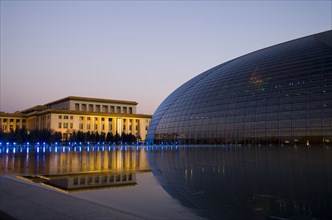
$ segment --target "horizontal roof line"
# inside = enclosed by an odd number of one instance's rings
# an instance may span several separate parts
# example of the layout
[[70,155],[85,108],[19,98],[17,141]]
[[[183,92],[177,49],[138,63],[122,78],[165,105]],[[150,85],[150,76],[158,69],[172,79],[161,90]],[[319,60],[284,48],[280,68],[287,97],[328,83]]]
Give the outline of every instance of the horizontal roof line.
[[82,115],[104,116],[110,116],[127,117],[133,117],[133,118],[137,117],[152,118],[152,115],[144,114],[134,114],[116,113],[97,112],[86,111],[70,110],[52,109],[46,109],[46,110],[35,112],[26,115],[28,116],[37,115],[41,115],[49,113],[69,114]]
[[49,105],[59,103],[65,101],[73,100],[82,101],[91,101],[96,102],[113,103],[126,104],[137,105],[138,103],[136,101],[120,100],[107,99],[99,98],[84,97],[74,96],[69,96],[52,102],[50,102],[44,105]]

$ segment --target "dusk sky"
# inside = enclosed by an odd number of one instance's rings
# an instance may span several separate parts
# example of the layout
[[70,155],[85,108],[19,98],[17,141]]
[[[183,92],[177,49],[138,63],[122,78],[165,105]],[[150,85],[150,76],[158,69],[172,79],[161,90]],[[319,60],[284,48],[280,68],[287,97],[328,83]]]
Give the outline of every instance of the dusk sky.
[[13,112],[69,96],[79,96],[138,101],[138,113],[153,114],[156,109],[169,94],[181,85],[195,76],[219,64],[250,52],[290,40],[332,29],[332,1],[318,1],[155,1],[1,1],[1,40],[0,111]]

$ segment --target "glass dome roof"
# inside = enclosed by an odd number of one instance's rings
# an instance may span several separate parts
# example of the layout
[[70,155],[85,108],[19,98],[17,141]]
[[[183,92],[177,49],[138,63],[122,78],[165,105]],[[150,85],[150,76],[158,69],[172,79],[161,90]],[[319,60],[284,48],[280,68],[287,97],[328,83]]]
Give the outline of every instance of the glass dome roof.
[[231,144],[291,144],[308,145],[317,144],[332,145],[332,30],[324,32],[301,38],[250,53],[217,66],[204,72],[185,83],[168,96],[157,109],[153,116],[148,131],[147,142],[159,144]]

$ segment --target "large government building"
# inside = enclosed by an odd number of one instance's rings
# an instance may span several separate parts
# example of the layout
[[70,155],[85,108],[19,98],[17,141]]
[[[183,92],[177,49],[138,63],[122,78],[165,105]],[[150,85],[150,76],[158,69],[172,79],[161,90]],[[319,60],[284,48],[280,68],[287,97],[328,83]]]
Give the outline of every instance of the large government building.
[[116,100],[82,97],[71,96],[45,104],[36,106],[14,113],[0,113],[0,128],[5,132],[10,132],[24,127],[29,130],[40,129],[38,130],[48,129],[54,132],[61,132],[62,134],[63,140],[67,140],[73,132],[91,132],[121,134],[123,133],[130,134],[141,137],[142,141],[145,141],[146,133],[152,116],[144,114],[136,114],[136,108],[137,102],[133,101]]
[[332,30],[324,32],[294,40],[256,51],[224,63],[204,72],[190,80],[178,88],[164,100],[153,115],[148,131],[147,142],[160,143],[203,144],[263,144],[271,145],[276,144],[313,145],[317,144],[332,145]]

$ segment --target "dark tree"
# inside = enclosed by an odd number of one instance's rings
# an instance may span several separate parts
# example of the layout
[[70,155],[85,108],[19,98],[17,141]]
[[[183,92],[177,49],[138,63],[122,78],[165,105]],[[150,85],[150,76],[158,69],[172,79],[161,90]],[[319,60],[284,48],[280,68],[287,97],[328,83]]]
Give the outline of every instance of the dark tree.
[[115,136],[114,137],[114,142],[116,142],[118,144],[121,140],[121,136],[116,132]]
[[85,142],[85,135],[82,131],[78,131],[77,134],[77,141],[80,142]]
[[77,134],[75,131],[71,133],[73,134],[70,135],[70,139],[68,139],[72,142],[76,142],[77,140]]
[[106,136],[106,142],[110,143],[114,142],[114,137],[112,133],[110,132],[108,132]]
[[95,143],[100,142],[100,136],[98,132],[95,132],[95,142],[94,140]]
[[107,135],[103,132],[101,132],[99,139],[100,142],[105,142],[106,136]]

